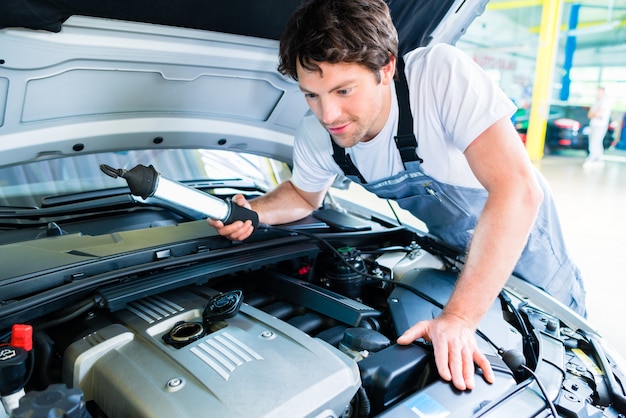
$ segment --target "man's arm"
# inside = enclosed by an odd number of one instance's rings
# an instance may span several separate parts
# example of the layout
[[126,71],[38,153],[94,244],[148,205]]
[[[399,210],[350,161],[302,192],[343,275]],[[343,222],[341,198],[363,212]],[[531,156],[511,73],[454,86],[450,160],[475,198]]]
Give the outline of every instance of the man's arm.
[[[236,195],[232,200],[237,204],[253,210],[259,215],[259,222],[272,225],[291,222],[305,217],[321,205],[326,190],[311,192],[306,192],[296,187],[291,181],[287,180],[279,185],[273,190],[260,197],[254,199],[249,202],[241,195]],[[233,240],[243,240],[249,237],[253,231],[252,221],[237,221],[225,226],[221,221],[208,219],[207,223],[217,229],[219,234]]]
[[454,290],[440,317],[433,320],[419,322],[404,333],[397,341],[404,345],[422,337],[433,343],[437,368],[442,378],[453,382],[454,386],[461,390],[474,388],[474,363],[480,367],[487,381],[493,382],[493,374],[489,362],[477,347],[475,331],[481,319],[491,306],[513,270],[525,245],[543,198],[542,191],[534,175],[530,161],[518,136],[508,118],[503,118],[479,135],[465,151],[465,155],[475,175],[488,192],[488,197],[483,211],[475,229],[468,253],[466,263],[458,279]]
[[611,109],[609,105],[604,100],[603,102],[594,104],[589,110],[588,113],[588,118],[591,119],[598,118],[602,118],[606,113],[610,113]]
[[588,112],[588,118],[591,119],[598,117],[601,117],[603,112],[604,112],[603,106],[601,103],[595,102],[590,108]]

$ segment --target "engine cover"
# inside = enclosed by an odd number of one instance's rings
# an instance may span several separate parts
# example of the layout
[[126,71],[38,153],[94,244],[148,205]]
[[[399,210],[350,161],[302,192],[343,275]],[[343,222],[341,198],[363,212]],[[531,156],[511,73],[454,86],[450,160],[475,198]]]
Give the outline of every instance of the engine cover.
[[73,343],[65,352],[63,377],[68,386],[82,388],[87,401],[92,400],[110,417],[131,417],[165,416],[188,417],[208,416],[215,417],[337,417],[342,415],[360,386],[360,376],[356,363],[338,350],[321,340],[311,337],[288,324],[244,303],[236,315],[219,323],[218,329],[180,348],[165,343],[162,337],[180,322],[202,323],[202,309],[207,299],[196,293],[182,291],[168,294],[167,298],[160,296],[149,297],[135,302],[115,314],[119,322],[107,326]]

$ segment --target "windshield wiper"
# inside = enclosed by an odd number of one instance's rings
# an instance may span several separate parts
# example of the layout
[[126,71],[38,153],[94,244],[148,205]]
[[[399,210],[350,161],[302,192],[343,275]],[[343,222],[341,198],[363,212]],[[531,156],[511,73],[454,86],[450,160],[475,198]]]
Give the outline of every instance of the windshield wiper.
[[66,217],[73,214],[86,213],[97,211],[101,211],[105,208],[117,207],[134,203],[129,194],[117,194],[104,197],[93,198],[88,200],[76,201],[70,204],[56,206],[36,208],[26,208],[0,207],[0,220],[4,223],[12,219],[29,221],[28,220],[36,221],[45,218]]
[[[45,208],[53,206],[67,205],[82,201],[102,198],[117,195],[130,194],[129,186],[113,188],[76,193],[44,197],[41,202],[41,208]],[[230,188],[242,191],[263,191],[256,183],[252,181],[236,178],[234,179],[196,180],[180,181],[186,185],[200,190],[211,191],[218,189]]]
[[[128,187],[113,188],[46,197],[42,199],[40,207],[18,207],[8,206],[0,207],[0,224],[18,224],[22,225],[29,224],[40,224],[44,219],[46,223],[50,220],[61,217],[65,218],[69,216],[90,213],[99,213],[110,210],[137,206],[138,202],[132,196]],[[239,179],[219,179],[217,180],[196,180],[184,182],[184,184],[202,190],[213,192],[217,189],[231,189],[243,192],[264,192],[257,184],[251,181]],[[158,205],[153,205],[149,200],[142,205],[158,207]]]

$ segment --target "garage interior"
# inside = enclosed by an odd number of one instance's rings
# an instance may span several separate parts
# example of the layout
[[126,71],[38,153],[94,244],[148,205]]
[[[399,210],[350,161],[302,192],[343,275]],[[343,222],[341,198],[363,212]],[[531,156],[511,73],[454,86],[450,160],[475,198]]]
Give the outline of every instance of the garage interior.
[[[587,154],[583,149],[544,153],[543,132],[547,115],[531,115],[528,129],[527,150],[531,158],[552,186],[571,255],[581,269],[586,282],[588,319],[622,353],[626,353],[626,329],[623,323],[623,299],[626,294],[626,275],[621,262],[626,246],[626,148],[626,138],[622,138],[626,103],[626,0],[593,0],[581,1],[559,0],[490,0],[484,13],[475,20],[457,44],[498,81],[507,94],[521,107],[538,102],[546,104],[562,101],[573,104],[589,105],[594,102],[597,86],[603,86],[613,99],[612,118],[615,129],[614,145],[605,150],[603,167],[582,167]],[[530,138],[532,130],[536,137]]]

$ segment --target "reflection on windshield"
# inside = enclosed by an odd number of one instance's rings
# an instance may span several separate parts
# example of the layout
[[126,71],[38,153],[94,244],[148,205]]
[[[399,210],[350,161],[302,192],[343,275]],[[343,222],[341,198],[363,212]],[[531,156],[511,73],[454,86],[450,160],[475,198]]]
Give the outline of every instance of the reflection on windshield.
[[99,168],[102,163],[117,168],[131,169],[139,164],[154,166],[158,172],[171,179],[179,181],[226,179],[243,179],[255,182],[261,189],[268,190],[274,187],[281,181],[289,177],[290,173],[285,164],[263,157],[248,154],[219,150],[167,149],[163,150],[142,150],[82,155],[35,162],[12,167],[0,168],[0,206],[38,207],[43,197],[122,187],[119,181],[103,174]]

